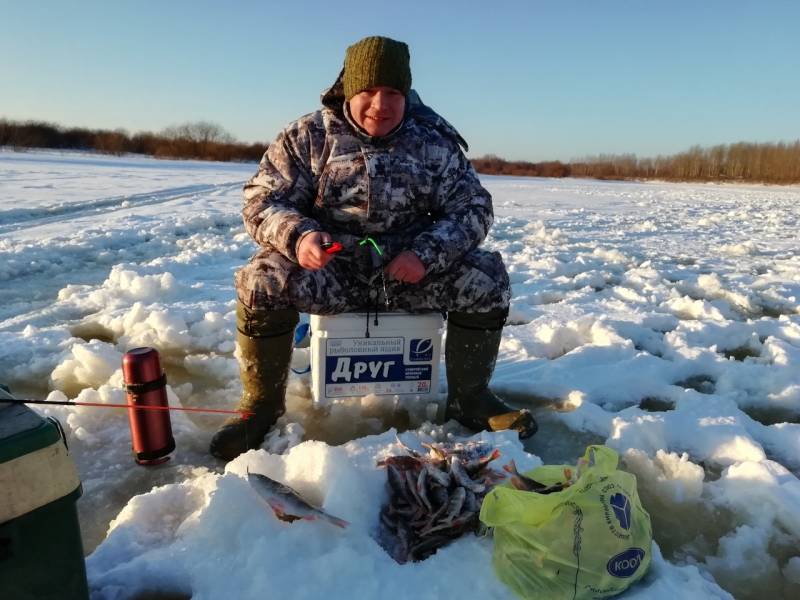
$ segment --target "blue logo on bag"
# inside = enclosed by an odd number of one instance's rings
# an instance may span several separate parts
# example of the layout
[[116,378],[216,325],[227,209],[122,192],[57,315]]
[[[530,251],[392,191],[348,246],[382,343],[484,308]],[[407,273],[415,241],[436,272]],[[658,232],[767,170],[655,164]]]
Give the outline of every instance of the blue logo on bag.
[[413,339],[410,341],[409,356],[410,361],[431,361],[433,357],[433,343],[431,338],[425,339]]
[[607,570],[612,576],[620,578],[627,578],[632,576],[637,570],[645,556],[645,552],[640,548],[632,547],[616,555],[609,560],[607,564]]
[[610,504],[621,527],[626,530],[630,529],[631,521],[631,507],[629,499],[623,493],[617,493],[610,497]]

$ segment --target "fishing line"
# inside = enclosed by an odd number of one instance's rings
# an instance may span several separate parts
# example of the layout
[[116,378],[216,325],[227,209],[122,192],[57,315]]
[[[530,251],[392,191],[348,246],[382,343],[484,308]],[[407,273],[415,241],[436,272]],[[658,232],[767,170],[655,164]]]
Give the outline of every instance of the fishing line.
[[[374,238],[366,236],[358,242],[359,247],[369,244],[373,273],[369,281],[369,299],[374,309],[374,326],[379,326],[378,315],[378,302],[379,292],[375,285],[375,280],[376,276],[375,271],[377,268],[382,278],[386,305],[388,311],[388,296],[386,296],[386,286],[383,274],[383,259],[384,253]],[[369,329],[370,307],[368,301],[366,313],[366,319],[365,338],[370,338],[370,333]]]

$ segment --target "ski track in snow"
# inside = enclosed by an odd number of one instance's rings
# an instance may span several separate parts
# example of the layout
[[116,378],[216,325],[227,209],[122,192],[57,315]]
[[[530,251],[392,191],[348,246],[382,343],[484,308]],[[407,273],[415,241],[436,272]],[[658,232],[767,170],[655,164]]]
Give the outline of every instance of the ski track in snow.
[[[739,598],[800,595],[800,424],[800,251],[797,238],[800,188],[611,182],[483,177],[494,198],[496,219],[485,247],[502,252],[509,270],[514,297],[492,386],[513,401],[535,409],[542,430],[524,446],[505,440],[506,455],[529,468],[543,462],[573,462],[588,443],[605,443],[620,451],[624,467],[635,473],[662,552],[645,581],[625,595],[632,598],[726,597],[710,577]],[[157,346],[169,375],[171,404],[233,407],[240,387],[234,351],[233,273],[256,250],[240,223],[240,188],[255,166],[40,152],[21,154],[0,151],[0,379],[16,392],[112,403],[122,401],[121,353],[137,345]],[[231,463],[222,478],[220,465],[206,455],[207,443],[219,419],[172,415],[178,448],[168,464],[150,471],[133,466],[124,412],[55,407],[42,410],[64,421],[85,488],[80,509],[85,544],[90,551],[108,535],[88,562],[95,597],[130,597],[147,592],[137,573],[143,563],[154,569],[163,586],[179,591],[216,589],[202,569],[174,559],[187,542],[219,534],[221,547],[236,556],[221,529],[237,530],[208,497],[216,493],[248,512],[246,494],[230,478],[256,463],[303,485],[336,513],[368,528],[375,502],[374,468],[321,466],[343,447],[297,445],[304,436],[337,443],[381,432],[395,422],[374,399],[321,411],[310,408],[307,376],[292,376],[283,427],[265,445],[273,454],[250,454]],[[435,569],[468,567],[487,574],[486,582],[458,589],[466,597],[509,597],[486,569],[491,545],[461,541],[419,566],[423,587],[412,586],[397,597],[436,597]],[[347,444],[345,463],[387,451],[394,437],[387,434]],[[371,597],[358,569],[340,566],[353,597]],[[280,529],[285,545],[323,558],[331,549],[309,547]],[[212,574],[229,561],[213,549],[198,562]],[[351,549],[394,573],[364,541],[353,540]],[[440,438],[461,429],[426,425],[415,436]],[[174,570],[169,573],[153,566],[166,553]],[[166,511],[167,527],[147,514]],[[276,560],[270,548],[257,547],[266,561]],[[339,475],[358,491],[333,483]]]
[[23,208],[0,211],[0,233],[34,227],[52,223],[62,223],[79,216],[106,217],[113,211],[134,209],[149,205],[163,203],[186,198],[197,198],[199,195],[241,187],[241,181],[227,184],[194,185],[172,188],[139,194],[99,199],[76,203],[65,203],[39,207],[34,209]]

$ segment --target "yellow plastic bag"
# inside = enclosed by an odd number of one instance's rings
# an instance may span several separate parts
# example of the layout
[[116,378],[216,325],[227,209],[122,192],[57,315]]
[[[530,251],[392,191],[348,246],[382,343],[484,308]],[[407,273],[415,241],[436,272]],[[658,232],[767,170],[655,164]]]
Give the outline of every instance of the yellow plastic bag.
[[[497,576],[520,597],[526,599],[569,599],[602,598],[620,593],[644,575],[650,563],[652,534],[650,517],[640,504],[634,475],[617,470],[618,454],[606,446],[589,446],[577,467],[577,481],[564,490],[546,495],[517,490],[507,485],[495,487],[484,499],[480,514],[481,522],[494,529],[494,548],[493,563]],[[547,485],[564,481],[564,471],[572,466],[541,466],[525,475]]]

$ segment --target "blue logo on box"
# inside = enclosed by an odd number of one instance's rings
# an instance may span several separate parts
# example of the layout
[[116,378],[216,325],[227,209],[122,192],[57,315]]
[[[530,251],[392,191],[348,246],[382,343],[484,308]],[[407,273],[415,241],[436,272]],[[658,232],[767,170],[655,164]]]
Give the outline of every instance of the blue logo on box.
[[404,365],[403,360],[403,355],[393,355],[384,354],[380,355],[332,356],[326,357],[325,366],[325,384],[397,382],[408,381],[430,380],[432,371],[431,365]]
[[425,339],[411,339],[409,349],[409,360],[414,362],[431,361],[433,358],[433,342],[431,338],[427,338]]

